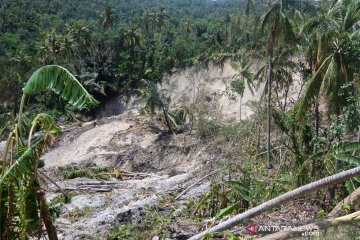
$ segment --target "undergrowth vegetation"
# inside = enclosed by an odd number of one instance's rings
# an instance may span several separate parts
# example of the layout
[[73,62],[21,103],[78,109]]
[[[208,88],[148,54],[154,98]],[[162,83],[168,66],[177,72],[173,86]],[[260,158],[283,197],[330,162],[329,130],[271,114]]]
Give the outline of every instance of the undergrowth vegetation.
[[171,239],[169,230],[171,224],[176,220],[173,216],[173,209],[171,211],[164,206],[165,201],[152,206],[148,206],[144,209],[145,213],[143,220],[139,223],[131,224],[131,223],[120,225],[110,232],[108,234],[106,239],[110,240],[123,239],[150,239],[155,236],[161,236],[165,239]]
[[70,166],[72,165],[68,166],[62,166],[58,168],[60,176],[61,176],[65,179],[72,179],[82,177],[90,178],[91,179],[95,178],[101,179],[101,178],[105,179],[107,177],[102,173],[107,173],[111,170],[108,167],[104,166],[81,167],[75,166]]
[[[44,179],[49,179],[41,170],[43,163],[40,159],[44,151],[54,143],[54,136],[61,132],[56,123],[93,118],[97,113],[96,108],[119,95],[130,97],[135,96],[143,101],[144,105],[138,112],[163,122],[168,129],[161,134],[170,138],[177,134],[196,136],[201,144],[208,147],[206,153],[214,157],[205,164],[220,171],[211,177],[208,188],[196,198],[188,200],[184,209],[171,197],[158,205],[148,207],[141,222],[118,225],[108,234],[107,239],[148,239],[154,236],[171,239],[174,235],[173,226],[179,217],[196,225],[192,232],[207,228],[210,219],[211,224],[247,210],[293,189],[360,166],[360,115],[359,111],[360,95],[359,83],[360,69],[360,0],[289,1],[285,0],[268,1],[234,0],[211,1],[205,0],[168,0],[156,1],[122,0],[52,1],[4,0],[0,9],[0,140],[6,140],[4,156],[1,163],[0,188],[0,239],[25,239],[46,236],[51,240],[57,240],[57,234],[53,219],[63,211],[62,207],[70,200],[65,195],[48,204],[42,186]],[[201,100],[172,109],[171,99],[161,87],[163,77],[183,68],[192,67],[196,69],[207,68],[212,65],[223,67],[229,62],[235,73],[230,81],[225,81],[226,90],[219,95],[233,101],[239,98],[238,117],[230,121],[221,115],[221,110],[208,106],[213,99],[208,96],[199,96]],[[315,189],[311,196],[304,196],[308,204],[315,206],[317,219],[323,218],[343,199],[360,187],[360,178],[350,176],[344,181],[323,189]],[[124,176],[142,176],[112,168],[97,166],[84,167],[66,166],[58,169],[63,179],[86,178],[123,180]],[[258,95],[259,102],[251,103],[251,115],[243,115],[243,99],[246,91]],[[204,235],[205,239],[214,237],[236,239],[240,238],[231,232]],[[74,209],[72,214],[77,217],[91,215],[93,208]],[[346,213],[354,212],[353,206],[345,206],[342,210]]]

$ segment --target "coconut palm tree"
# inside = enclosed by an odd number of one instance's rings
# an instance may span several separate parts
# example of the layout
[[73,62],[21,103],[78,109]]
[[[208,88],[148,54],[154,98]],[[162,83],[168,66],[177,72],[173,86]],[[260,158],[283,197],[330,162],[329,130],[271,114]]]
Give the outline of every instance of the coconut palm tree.
[[[347,98],[353,93],[350,91],[343,92],[341,87],[354,80],[353,65],[354,60],[348,49],[354,49],[356,43],[360,38],[360,29],[359,25],[360,17],[360,2],[353,0],[347,1],[335,1],[326,12],[316,17],[312,18],[305,24],[304,29],[310,35],[315,35],[314,47],[316,50],[316,56],[312,65],[313,73],[312,78],[308,81],[303,95],[300,101],[299,115],[301,118],[315,101],[315,114],[316,118],[315,131],[317,137],[319,126],[319,101],[320,95],[324,96],[326,100],[328,108],[327,113],[339,115],[342,109],[347,103]],[[339,161],[335,162],[338,170]]]
[[[297,68],[297,64],[290,58],[294,53],[294,48],[285,47],[278,50],[274,56],[273,59],[272,75],[274,80],[274,88],[279,106],[286,112],[289,91],[291,86],[293,82],[293,74]],[[284,92],[283,98],[280,98],[278,93],[282,91]]]
[[[336,21],[326,12],[320,12],[317,17],[308,18],[304,15],[298,12],[296,12],[297,25],[298,35],[301,40],[299,46],[299,50],[304,53],[305,58],[309,69],[309,73],[304,76],[304,82],[301,90],[305,84],[306,85],[309,80],[308,74],[313,75],[315,74],[321,65],[321,61],[323,60],[323,43],[330,36],[331,32],[329,29],[331,29],[333,25],[337,25]],[[314,136],[317,140],[319,135],[320,122],[319,97],[316,97],[311,101],[314,106]],[[317,144],[314,143],[313,148],[313,152],[316,153],[318,149],[317,148]],[[314,174],[315,166],[315,161],[313,161],[312,174]],[[298,114],[302,115],[300,110]]]
[[128,49],[130,57],[131,64],[128,69],[128,72],[132,74],[134,73],[135,57],[135,50],[136,48],[141,46],[143,42],[143,35],[141,34],[139,30],[135,30],[135,28],[131,27],[132,28],[127,29],[124,36],[124,47]]
[[348,1],[336,1],[326,13],[314,18],[310,19],[306,25],[306,28],[311,29],[317,37],[315,48],[317,49],[313,76],[307,84],[305,91],[300,103],[299,116],[304,115],[314,100],[318,99],[320,94],[324,94],[327,101],[329,114],[340,114],[341,109],[346,103],[346,99],[349,93],[340,94],[342,85],[354,81],[354,75],[352,69],[352,65],[353,59],[349,59],[350,55],[347,49],[351,48],[354,43],[360,39],[360,29],[359,25],[360,17],[360,2],[353,0]]
[[191,30],[193,26],[193,20],[190,18],[186,18],[182,20],[182,23],[181,23],[186,33],[186,37],[188,38],[191,32]]
[[126,30],[124,37],[125,37],[124,42],[124,47],[128,49],[129,49],[132,54],[133,55],[135,48],[141,46],[143,41],[143,37],[141,33],[133,28],[130,28]]
[[241,38],[243,30],[243,18],[240,16],[234,16],[230,18],[229,26],[228,28],[229,36],[228,41],[229,39],[229,43],[228,43],[230,47],[234,46],[237,47],[240,43]]
[[166,14],[166,9],[163,7],[162,7],[157,11],[156,16],[156,20],[157,26],[161,31],[161,29],[164,25],[165,24],[165,20],[169,17],[167,13]]
[[42,173],[38,171],[39,161],[41,154],[53,141],[53,135],[58,133],[59,129],[56,125],[52,117],[46,114],[40,114],[32,121],[32,125],[29,131],[25,133],[22,116],[27,96],[44,91],[49,90],[58,94],[75,108],[80,109],[86,108],[99,104],[82,86],[72,74],[62,67],[54,65],[49,65],[41,68],[34,72],[23,89],[23,93],[18,116],[18,122],[10,133],[7,141],[3,160],[1,165],[0,184],[0,235],[2,239],[27,239],[27,237],[33,235],[40,236],[40,232],[44,223],[49,240],[57,240],[56,231],[51,219],[46,203],[44,190],[41,189],[39,177]]
[[68,60],[72,58],[74,56],[76,47],[75,46],[75,41],[72,35],[68,34],[66,34],[63,39],[62,49],[61,50],[63,57]]
[[91,32],[86,22],[80,20],[66,26],[66,36],[69,36],[72,40],[74,44],[76,49],[72,49],[74,50],[72,51],[76,53],[78,57],[84,58],[84,56],[88,53],[92,43],[93,42],[91,38]]
[[52,64],[56,58],[60,56],[63,44],[62,37],[59,33],[58,35],[53,29],[45,34],[42,41],[40,42],[38,47],[39,49],[40,62],[44,64]]
[[239,113],[240,123],[242,119],[242,99],[246,86],[253,95],[254,91],[253,93],[254,84],[253,79],[254,79],[254,75],[250,68],[251,68],[251,64],[249,58],[245,55],[244,55],[241,60],[240,62],[236,62],[232,64],[234,69],[236,70],[236,72],[233,76],[233,80],[230,84],[232,90],[237,93],[240,97]]
[[143,19],[145,31],[147,33],[149,33],[150,29],[152,29],[154,25],[155,21],[155,13],[153,8],[144,8],[143,15]]
[[102,16],[101,23],[103,29],[107,30],[113,27],[115,23],[114,10],[112,7],[108,6],[107,6]]
[[268,59],[267,62],[268,66],[267,87],[268,100],[267,111],[268,115],[267,126],[267,151],[268,167],[272,169],[271,152],[271,140],[270,136],[271,130],[271,97],[272,93],[273,67],[273,56],[275,48],[282,43],[291,43],[295,41],[295,36],[292,29],[291,25],[282,8],[282,2],[277,1],[275,4],[269,6],[269,10],[263,16],[261,22],[261,29],[264,31],[266,28],[268,32],[267,43],[267,55]]
[[[256,3],[255,0],[246,0],[245,7],[246,24],[246,26],[247,30],[249,26],[248,27],[250,12],[250,6],[255,6]],[[246,43],[249,43],[250,36],[249,32],[246,32]]]

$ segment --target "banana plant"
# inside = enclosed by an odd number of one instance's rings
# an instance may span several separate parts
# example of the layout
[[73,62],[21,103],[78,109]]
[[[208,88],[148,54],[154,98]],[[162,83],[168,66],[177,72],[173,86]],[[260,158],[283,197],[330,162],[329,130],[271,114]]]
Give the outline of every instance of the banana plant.
[[360,166],[360,157],[356,156],[356,152],[360,150],[360,142],[353,142],[343,141],[336,144],[330,149],[326,151],[322,151],[318,152],[307,159],[304,163],[302,167],[303,168],[310,164],[311,161],[318,158],[324,159],[323,164],[324,169],[325,169],[330,173],[334,172],[335,170],[334,163],[333,165],[334,160],[338,160],[349,164],[355,166]]
[[249,57],[245,54],[242,58],[240,62],[236,62],[232,64],[233,67],[236,71],[234,75],[230,84],[230,88],[233,92],[237,93],[240,97],[239,114],[240,123],[242,120],[242,101],[244,93],[246,88],[249,90],[252,95],[254,95],[254,90],[253,92],[254,84],[254,75],[251,70],[251,65]]
[[[360,142],[339,142],[333,149],[332,153],[335,160],[345,162],[351,165],[356,166],[360,166],[360,157],[356,156],[356,152],[360,150]],[[360,182],[360,178],[359,176],[352,179],[348,180],[345,184],[347,191],[351,192],[354,191],[359,184]]]
[[26,99],[30,94],[34,94],[49,90],[59,95],[71,105],[77,109],[89,108],[97,105],[98,101],[91,96],[74,76],[67,70],[61,66],[53,65],[49,65],[40,68],[33,73],[23,89],[23,93],[18,116],[18,121],[10,133],[6,144],[4,156],[1,164],[0,187],[0,239],[26,239],[30,236],[41,236],[44,223],[49,240],[57,240],[56,230],[46,204],[45,192],[42,188],[39,180],[41,173],[38,169],[40,159],[42,152],[52,144],[54,139],[54,135],[58,134],[60,130],[51,116],[44,113],[37,115],[32,122],[30,129],[26,134],[23,124],[23,115]]
[[346,162],[350,164],[354,164],[355,165],[360,166],[360,158],[357,156],[355,156],[355,152],[360,150],[360,142],[340,142],[340,143],[336,145],[333,149],[332,153],[335,159],[340,160]]

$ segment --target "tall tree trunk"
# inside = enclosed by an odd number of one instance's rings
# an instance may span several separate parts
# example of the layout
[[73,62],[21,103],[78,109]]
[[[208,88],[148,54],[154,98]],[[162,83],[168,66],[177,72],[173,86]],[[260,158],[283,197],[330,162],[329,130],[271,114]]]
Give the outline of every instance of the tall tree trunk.
[[286,84],[285,90],[284,103],[283,107],[283,111],[286,111],[287,104],[288,98],[288,94],[290,89],[290,85],[292,84],[288,83],[290,84]]
[[[341,164],[340,160],[336,159],[335,164],[335,170],[338,171],[339,171],[339,170],[341,166]],[[341,142],[342,141],[341,136],[338,136],[338,142]],[[337,119],[339,119],[339,114],[336,115]]]
[[335,164],[335,170],[338,171],[339,171],[340,167],[341,167],[341,163],[340,160],[336,159]]
[[239,111],[239,117],[240,121],[239,121],[241,124],[242,120],[242,100],[243,96],[240,96],[240,100]]
[[11,238],[11,231],[13,223],[14,205],[14,191],[13,184],[11,183],[9,183],[8,188],[8,207],[7,212],[5,225],[4,232],[2,238],[4,240],[10,240]]
[[[315,137],[317,140],[319,133],[320,123],[320,119],[319,104],[318,97],[316,97],[315,102]],[[316,171],[316,159],[315,159],[313,160],[312,161],[312,175],[313,177]],[[313,153],[315,154],[317,152],[317,148],[316,143],[314,143],[313,148]]]
[[175,133],[172,127],[169,118],[168,120],[168,115],[166,110],[165,109],[164,107],[163,110],[162,108],[165,119],[166,123],[170,133],[175,134]]
[[353,177],[360,175],[360,167],[357,167],[325,178],[317,181],[303,186],[281,195],[273,199],[263,203],[256,207],[248,210],[243,213],[237,215],[209,229],[188,239],[191,240],[199,240],[207,233],[221,232],[234,226],[237,225],[245,219],[248,219],[271,209],[287,202],[294,199],[324,188],[347,180]]
[[[360,126],[358,126],[358,132],[357,141],[360,142]],[[355,156],[356,152],[356,150],[354,150],[352,154],[352,156]]]
[[[250,0],[247,0],[246,5],[245,11],[246,21],[246,28],[248,29],[249,12],[250,10]],[[246,44],[250,43],[249,42],[249,34],[247,31],[245,35],[246,40]]]
[[272,109],[271,103],[272,83],[272,52],[270,52],[268,60],[269,70],[268,75],[267,88],[268,94],[267,113],[267,155],[268,167],[270,170],[273,166],[272,167],[271,148],[271,107]]
[[38,196],[40,209],[40,214],[45,225],[49,240],[58,240],[55,226],[53,225],[52,221],[45,198],[45,193],[44,191],[40,189],[38,192]]

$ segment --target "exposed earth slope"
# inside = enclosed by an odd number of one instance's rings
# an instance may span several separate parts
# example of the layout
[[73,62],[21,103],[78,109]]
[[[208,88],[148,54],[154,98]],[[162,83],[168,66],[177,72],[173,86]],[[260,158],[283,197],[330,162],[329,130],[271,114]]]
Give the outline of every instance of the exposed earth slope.
[[[77,127],[65,132],[57,141],[53,149],[43,156],[45,163],[44,172],[56,181],[60,188],[72,192],[73,196],[70,203],[65,205],[64,211],[56,221],[60,234],[60,239],[102,239],[114,224],[135,222],[140,220],[144,206],[155,202],[166,195],[175,196],[203,174],[205,170],[211,168],[205,164],[212,158],[211,151],[205,148],[194,136],[187,134],[169,135],[165,134],[164,126],[153,120],[141,117],[134,117],[126,115],[100,120],[86,124],[82,127]],[[64,180],[58,167],[63,167],[67,165],[81,169],[106,166],[114,170],[114,174],[105,180],[99,179],[82,178]],[[208,182],[204,181],[189,191],[181,198],[193,197],[197,195],[208,187]],[[49,201],[60,193],[55,185],[48,185]]]

